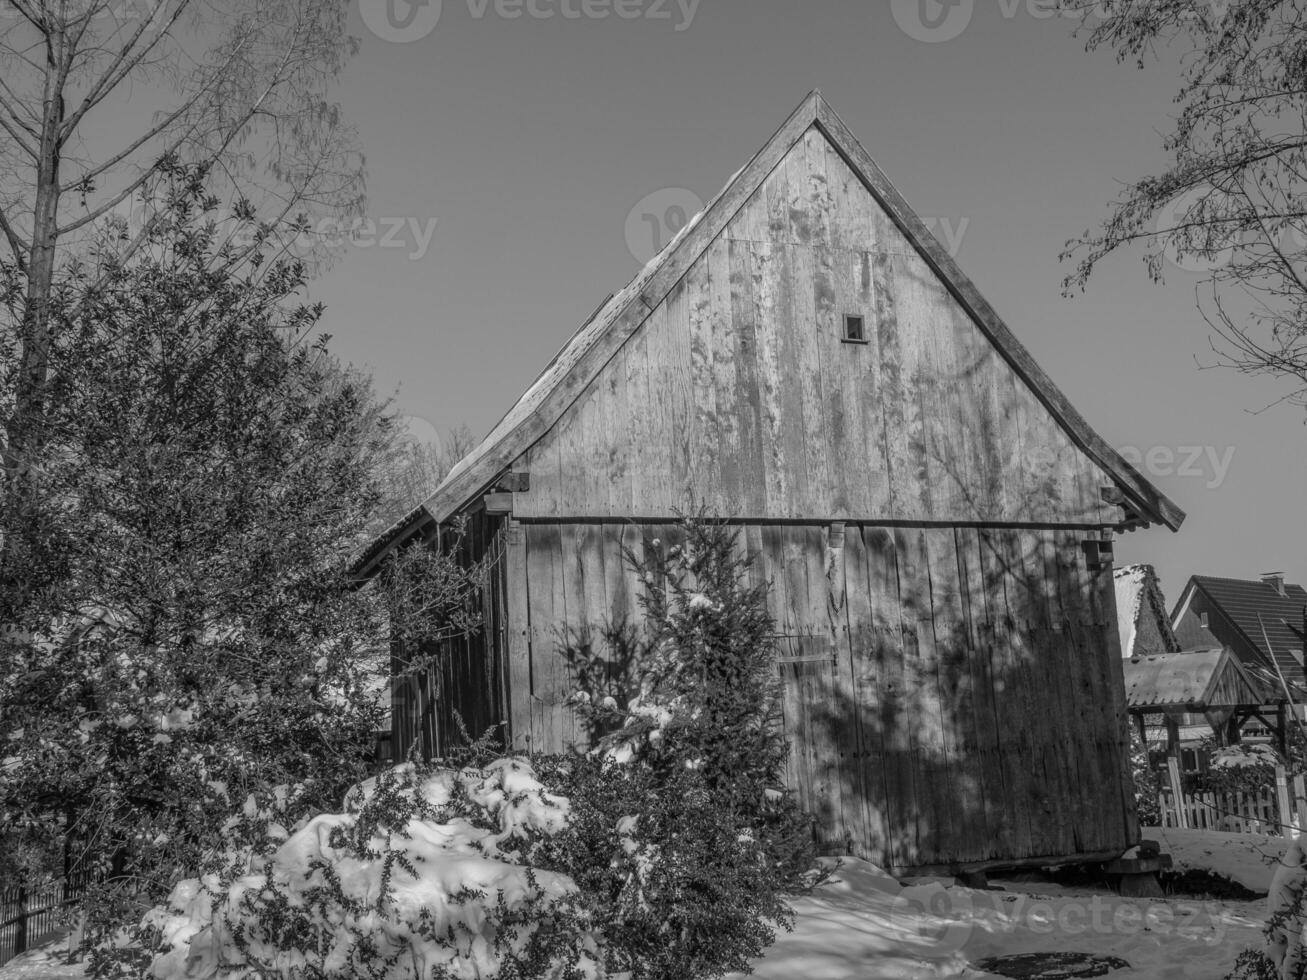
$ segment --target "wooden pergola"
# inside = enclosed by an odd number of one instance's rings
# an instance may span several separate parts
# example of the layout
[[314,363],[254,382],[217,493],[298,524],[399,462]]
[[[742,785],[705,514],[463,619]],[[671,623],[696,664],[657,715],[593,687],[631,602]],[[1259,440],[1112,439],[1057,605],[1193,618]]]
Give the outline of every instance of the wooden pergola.
[[1263,678],[1240,662],[1228,647],[1147,655],[1124,662],[1124,671],[1128,713],[1133,718],[1146,745],[1149,719],[1159,717],[1167,732],[1167,757],[1178,758],[1180,743],[1179,729],[1186,716],[1201,715],[1208,723],[1219,746],[1240,743],[1242,727],[1249,719],[1256,719],[1275,735],[1276,747],[1283,756],[1287,749],[1287,697],[1270,679]]

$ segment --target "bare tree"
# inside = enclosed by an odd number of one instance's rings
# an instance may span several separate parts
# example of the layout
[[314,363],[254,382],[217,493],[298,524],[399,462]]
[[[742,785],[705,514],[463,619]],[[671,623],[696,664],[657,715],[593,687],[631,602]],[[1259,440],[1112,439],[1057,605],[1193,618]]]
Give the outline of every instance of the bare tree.
[[1069,292],[1083,288],[1100,259],[1126,244],[1144,243],[1150,276],[1161,282],[1169,266],[1199,273],[1198,306],[1214,332],[1212,343],[1219,362],[1245,372],[1289,380],[1293,388],[1281,399],[1307,406],[1307,58],[1307,8],[1295,0],[1061,0],[1064,7],[1082,15],[1089,49],[1106,48],[1141,66],[1163,51],[1182,53],[1182,84],[1176,99],[1180,111],[1163,145],[1171,159],[1165,169],[1128,186],[1102,228],[1068,244],[1063,257],[1079,263],[1064,283]]
[[467,424],[450,429],[438,442],[423,441],[398,428],[393,429],[385,460],[379,468],[384,486],[384,497],[375,516],[372,531],[378,535],[421,505],[436,489],[458,462],[478,444]]
[[[328,97],[330,86],[357,45],[345,32],[346,3],[330,0],[0,0],[0,259],[18,283],[2,309],[19,322],[15,352],[21,375],[3,420],[4,521],[1,532],[23,519],[26,468],[33,465],[43,443],[52,346],[71,316],[53,317],[60,265],[95,244],[111,247],[123,262],[150,240],[151,225],[169,210],[154,195],[163,194],[160,171],[175,161],[201,168],[216,194],[226,194],[239,215],[260,215],[260,239],[303,231],[314,213],[358,214],[363,202],[363,170],[354,135]],[[0,568],[11,600],[14,569]]]

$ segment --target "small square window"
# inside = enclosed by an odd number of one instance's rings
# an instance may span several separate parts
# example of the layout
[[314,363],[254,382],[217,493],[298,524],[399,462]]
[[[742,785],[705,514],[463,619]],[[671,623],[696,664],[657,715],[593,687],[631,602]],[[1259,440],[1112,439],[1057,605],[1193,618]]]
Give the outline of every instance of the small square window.
[[851,343],[860,343],[864,344],[868,342],[865,330],[865,321],[863,316],[849,314],[844,316],[844,332],[842,340]]

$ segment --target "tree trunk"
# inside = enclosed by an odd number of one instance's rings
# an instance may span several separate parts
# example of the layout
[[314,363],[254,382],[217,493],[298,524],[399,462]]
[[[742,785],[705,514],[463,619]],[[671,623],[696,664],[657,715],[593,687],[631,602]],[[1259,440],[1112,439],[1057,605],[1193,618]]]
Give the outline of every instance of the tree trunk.
[[32,236],[26,271],[27,277],[20,345],[20,371],[15,394],[15,404],[5,432],[3,509],[0,513],[0,582],[4,593],[1,626],[11,633],[30,592],[15,559],[15,553],[21,551],[15,539],[27,522],[33,500],[30,475],[33,461],[45,442],[44,418],[51,345],[50,307],[56,258],[61,148],[64,107],[62,88],[66,73],[55,60],[56,46],[48,43],[41,137],[38,150]]

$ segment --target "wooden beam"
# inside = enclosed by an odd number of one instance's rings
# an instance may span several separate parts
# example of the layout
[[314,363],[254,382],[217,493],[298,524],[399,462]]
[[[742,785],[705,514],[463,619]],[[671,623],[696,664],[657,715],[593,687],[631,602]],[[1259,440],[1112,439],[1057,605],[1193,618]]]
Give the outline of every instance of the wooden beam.
[[509,493],[524,493],[530,491],[530,473],[526,471],[505,473],[496,483],[496,490]]
[[1070,855],[1054,855],[1012,859],[999,859],[940,864],[905,866],[895,866],[887,870],[896,877],[952,876],[1004,869],[1035,868],[1104,863],[1118,859],[1124,852],[1121,848]]
[[487,514],[495,516],[511,515],[513,511],[513,493],[492,493],[484,496],[483,501],[484,508]]

